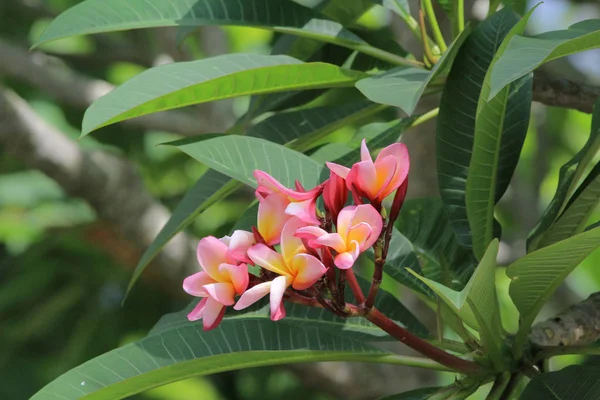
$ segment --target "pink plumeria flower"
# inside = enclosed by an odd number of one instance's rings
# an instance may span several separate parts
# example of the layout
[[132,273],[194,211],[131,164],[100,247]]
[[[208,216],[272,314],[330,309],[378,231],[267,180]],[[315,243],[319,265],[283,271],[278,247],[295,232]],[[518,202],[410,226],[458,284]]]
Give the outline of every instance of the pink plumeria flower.
[[369,204],[354,206],[347,206],[340,211],[337,221],[337,233],[329,233],[319,227],[313,226],[302,227],[297,230],[296,235],[297,236],[308,240],[309,245],[315,247],[324,246],[332,248],[338,253],[334,259],[334,264],[341,269],[348,269],[352,267],[359,254],[371,247],[377,240],[381,232],[383,225],[381,216],[375,208]]
[[297,218],[292,218],[285,225],[281,234],[281,255],[264,244],[257,244],[248,249],[248,256],[255,264],[279,275],[278,277],[269,282],[261,283],[247,290],[240,298],[233,309],[240,310],[246,308],[270,293],[270,304],[271,320],[276,321],[286,316],[283,304],[283,297],[286,290],[290,285],[297,290],[304,290],[310,287],[323,276],[327,269],[319,259],[307,253],[302,241],[294,235],[297,230],[305,224]]
[[203,270],[186,278],[183,283],[183,288],[187,293],[202,299],[198,304],[187,316],[190,321],[202,319],[204,331],[214,329],[222,320],[226,307],[235,304],[235,296],[243,293],[248,286],[249,282],[248,268],[246,264],[239,261],[246,259],[245,251],[254,243],[254,239],[249,232],[237,231],[232,236],[219,239],[211,236],[201,239],[197,248],[197,256],[199,263]]
[[326,163],[330,170],[346,180],[347,185],[349,189],[358,191],[359,195],[366,197],[378,207],[380,206],[383,199],[400,187],[407,177],[410,165],[408,151],[405,145],[400,143],[395,143],[381,150],[374,163],[372,159],[364,139],[361,145],[361,161],[353,165],[351,169],[345,167],[337,164],[328,162]]
[[[257,198],[261,203],[273,194],[279,194],[281,199],[285,199],[287,203],[284,209],[284,213],[289,216],[295,216],[307,224],[318,224],[319,222],[316,216],[316,199],[321,193],[322,187],[318,186],[310,191],[298,191],[287,188],[270,175],[263,171],[257,170],[254,173],[258,186],[255,193]],[[297,186],[300,187],[299,183]]]

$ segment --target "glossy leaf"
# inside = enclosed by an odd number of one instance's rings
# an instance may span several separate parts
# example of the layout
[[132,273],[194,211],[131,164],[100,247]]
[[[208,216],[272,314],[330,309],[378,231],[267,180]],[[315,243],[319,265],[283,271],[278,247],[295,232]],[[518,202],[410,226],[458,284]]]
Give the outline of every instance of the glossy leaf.
[[328,20],[315,11],[289,0],[170,0],[87,0],[65,11],[54,20],[42,34],[36,44],[42,43],[71,36],[145,28],[174,26],[185,27],[195,27],[207,25],[228,25],[257,27],[306,37],[340,45],[362,45],[364,41],[344,28],[341,24]]
[[440,195],[448,212],[448,217],[460,243],[468,247],[472,246],[471,232],[467,216],[465,201],[466,182],[473,147],[477,106],[487,70],[503,39],[517,20],[512,14],[501,12],[492,15],[477,26],[461,47],[450,71],[442,94],[436,134],[436,157],[438,176],[438,184]]
[[427,197],[425,198],[409,199],[404,204],[398,219],[395,224],[397,228],[412,244],[420,262],[423,276],[440,283],[450,288],[458,290],[462,289],[471,276],[477,263],[471,251],[458,243],[455,233],[451,227],[445,210],[439,197]]
[[537,250],[519,259],[507,268],[507,274],[511,280],[509,288],[509,293],[520,314],[520,328],[516,339],[515,348],[520,349],[523,344],[533,322],[545,303],[567,276],[593,251],[600,246],[600,228],[596,228]]
[[600,19],[583,21],[575,24],[564,30],[546,32],[532,37],[516,36],[511,40],[502,56],[495,65],[491,75],[489,99],[497,95],[505,86],[530,73],[543,64],[561,57],[600,47]]
[[600,379],[600,368],[593,366],[585,366],[573,365],[558,371],[541,374],[534,377],[521,394],[519,400],[595,400],[600,398],[600,385],[597,384]]
[[234,135],[225,135],[204,140],[184,140],[170,143],[198,161],[219,172],[255,188],[256,184],[253,174],[256,169],[262,170],[270,174],[284,185],[292,188],[296,179],[307,189],[315,187],[319,182],[320,174],[324,166],[303,154],[280,145],[258,138]]
[[500,319],[500,311],[496,293],[495,284],[496,259],[498,252],[499,244],[498,240],[493,240],[486,251],[469,282],[460,292],[451,289],[435,281],[419,276],[413,272],[418,278],[428,285],[451,310],[467,325],[479,332],[482,343],[486,353],[496,365],[500,368],[502,358],[500,346],[502,345],[503,337],[502,327]]
[[169,64],[149,69],[131,79],[108,94],[95,101],[87,110],[84,116],[82,132],[83,136],[94,130],[107,125],[135,117],[160,111],[206,102],[246,95],[284,91],[328,87],[352,86],[363,74],[359,72],[342,69],[334,65],[319,63],[304,63],[288,56],[271,56],[251,54],[229,54],[202,60]]
[[431,396],[435,394],[440,388],[438,387],[430,387],[426,388],[417,389],[397,394],[380,398],[379,400],[426,400],[431,398]]
[[[509,40],[517,34],[522,33],[531,12],[511,28],[498,50],[486,75],[479,98],[476,114],[475,133],[467,180],[465,197],[468,219],[472,234],[474,255],[480,258],[495,235],[494,229],[495,225],[494,212],[495,205],[500,199],[507,188],[516,167],[528,128],[533,81],[531,75],[525,76],[504,89],[489,102],[487,94],[490,90],[490,76],[494,65],[504,52]],[[506,8],[497,13],[498,19],[512,25],[519,19],[510,9]]]
[[470,29],[465,29],[461,34],[451,45],[431,71],[412,67],[399,67],[384,73],[366,78],[357,82],[356,86],[366,97],[375,102],[387,105],[395,106],[401,108],[406,114],[411,115],[416,107],[428,84],[435,80],[438,77],[447,72],[455,58],[461,46],[470,33]]
[[585,171],[596,154],[600,149],[600,113],[599,100],[595,104],[590,135],[582,149],[570,160],[560,168],[557,188],[554,197],[546,209],[540,221],[530,234],[527,243],[527,251],[531,252],[544,246],[543,242],[547,243],[550,241],[546,238],[553,225],[565,209]]
[[82,398],[114,400],[121,399],[164,384],[196,376],[244,368],[298,362],[323,361],[376,361],[395,356],[356,340],[329,333],[319,329],[303,329],[282,321],[275,323],[266,318],[258,319],[250,317],[226,320],[215,330],[204,332],[198,324],[168,329],[99,356],[67,372],[46,386],[33,396],[31,400],[73,400]]

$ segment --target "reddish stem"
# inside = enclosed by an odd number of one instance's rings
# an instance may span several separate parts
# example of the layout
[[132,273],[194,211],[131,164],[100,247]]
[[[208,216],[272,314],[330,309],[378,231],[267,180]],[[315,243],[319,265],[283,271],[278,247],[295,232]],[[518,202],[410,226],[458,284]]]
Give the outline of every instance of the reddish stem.
[[360,287],[357,280],[355,275],[352,269],[351,268],[346,270],[346,279],[350,286],[352,292],[358,303],[361,304],[365,301],[365,298],[361,288]]
[[365,316],[368,320],[401,342],[427,357],[453,370],[469,375],[477,373],[481,371],[480,366],[473,362],[462,359],[446,352],[442,350],[414,335],[395,323],[376,309],[372,308]]

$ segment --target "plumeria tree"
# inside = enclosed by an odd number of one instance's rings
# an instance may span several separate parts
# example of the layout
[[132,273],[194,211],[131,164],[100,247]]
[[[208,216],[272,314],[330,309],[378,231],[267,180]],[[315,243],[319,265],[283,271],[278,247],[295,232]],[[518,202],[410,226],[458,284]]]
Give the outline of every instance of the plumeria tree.
[[[160,111],[239,96],[253,96],[247,111],[226,133],[200,135],[168,143],[212,169],[190,191],[138,264],[128,289],[167,242],[193,220],[193,216],[246,184],[255,188],[255,199],[228,237],[203,237],[197,246],[198,272],[183,280],[183,290],[195,298],[187,310],[163,317],[146,337],[91,360],[61,376],[37,393],[33,399],[118,399],[187,377],[248,367],[311,361],[355,361],[405,365],[455,373],[455,382],[447,387],[425,388],[390,397],[394,399],[465,399],[485,384],[492,383],[486,399],[600,399],[598,368],[574,365],[559,371],[549,371],[547,360],[559,354],[597,354],[600,334],[597,295],[551,319],[534,325],[539,312],[567,275],[600,245],[600,227],[587,220],[598,203],[600,167],[592,165],[600,143],[600,117],[596,106],[588,142],[561,170],[556,195],[527,240],[527,254],[508,265],[511,298],[520,314],[518,331],[509,331],[502,325],[495,284],[501,225],[495,218],[495,205],[507,190],[526,137],[536,68],[551,60],[600,46],[600,20],[584,21],[567,29],[530,37],[523,34],[530,14],[523,1],[491,2],[486,20],[465,25],[463,0],[438,1],[452,22],[452,38],[442,34],[431,0],[421,0],[416,19],[404,1],[330,0],[311,8],[289,0],[86,0],[57,17],[40,36],[38,44],[70,36],[152,27],[179,26],[179,42],[197,27],[208,25],[240,25],[272,30],[280,34],[271,55],[231,54],[150,68],[94,102],[84,115],[82,136],[102,127]],[[406,200],[410,165],[407,147],[397,142],[404,131],[437,116],[436,151],[439,197]],[[372,7],[385,7],[397,14],[422,45],[423,58],[410,55],[389,37],[357,28],[354,22]],[[390,123],[343,148],[324,141],[333,131],[376,114]],[[403,285],[436,313],[438,329],[432,333],[399,300],[392,285],[382,288],[382,282]],[[420,353],[419,357],[400,356],[375,346],[380,341],[399,341]],[[415,115],[420,98],[441,92],[439,107]],[[319,98],[333,94],[351,97],[334,107],[316,105]]]

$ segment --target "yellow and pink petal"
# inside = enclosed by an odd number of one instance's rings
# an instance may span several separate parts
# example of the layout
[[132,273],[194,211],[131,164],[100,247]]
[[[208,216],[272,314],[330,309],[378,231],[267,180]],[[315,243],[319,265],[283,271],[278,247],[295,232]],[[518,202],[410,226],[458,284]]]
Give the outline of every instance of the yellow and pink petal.
[[284,225],[292,217],[284,212],[289,204],[288,199],[283,195],[276,193],[274,193],[267,196],[263,201],[259,203],[257,219],[257,227],[260,234],[268,245],[274,245],[280,243],[280,236]]
[[203,286],[213,283],[217,282],[209,276],[205,271],[201,271],[190,276],[184,279],[183,284],[183,288],[185,292],[193,296],[200,297],[204,297],[208,296]]
[[327,269],[321,261],[312,255],[306,254],[297,254],[292,261],[296,274],[293,279],[292,287],[297,290],[306,290],[315,284],[325,273]]

